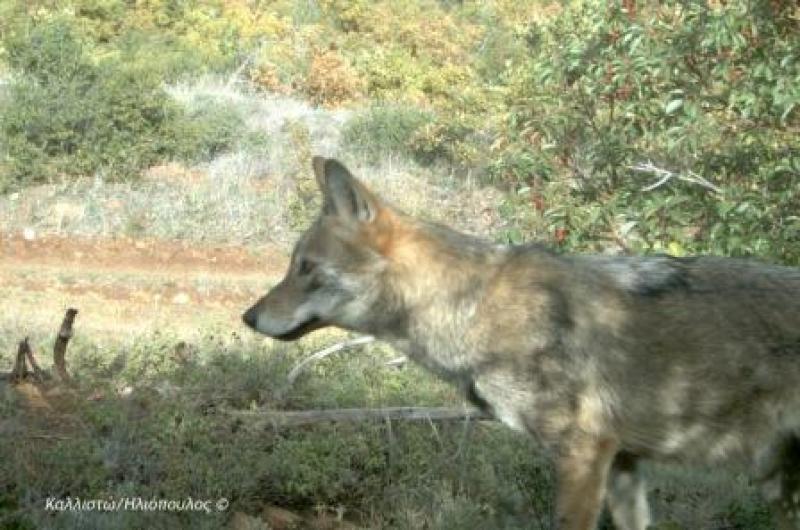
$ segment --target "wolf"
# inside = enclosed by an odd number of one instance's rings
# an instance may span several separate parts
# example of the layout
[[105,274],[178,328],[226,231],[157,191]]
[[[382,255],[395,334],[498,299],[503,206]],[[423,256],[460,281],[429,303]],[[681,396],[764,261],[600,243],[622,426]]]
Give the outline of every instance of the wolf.
[[336,160],[314,156],[312,166],[323,197],[322,212],[295,245],[286,277],[242,315],[246,325],[278,340],[294,340],[327,325],[373,335],[393,345],[441,377],[461,387],[467,399],[511,428],[532,435],[553,457],[557,474],[554,525],[563,530],[593,529],[605,504],[617,529],[644,530],[652,520],[639,467],[642,459],[697,463],[738,462],[748,467],[783,529],[800,529],[800,269],[724,257],[622,257],[557,254],[541,246],[501,246],[405,215],[380,199]]

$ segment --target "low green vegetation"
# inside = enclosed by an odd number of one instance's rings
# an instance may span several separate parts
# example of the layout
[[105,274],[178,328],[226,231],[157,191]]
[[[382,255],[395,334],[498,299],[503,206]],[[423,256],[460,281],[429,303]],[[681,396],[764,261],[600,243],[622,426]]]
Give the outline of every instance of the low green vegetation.
[[[267,410],[460,403],[454,391],[413,366],[399,369],[384,365],[392,353],[373,345],[314,365],[288,388],[285,377],[292,365],[331,336],[324,334],[298,348],[273,347],[260,340],[207,336],[176,351],[178,336],[160,334],[137,338],[123,345],[76,342],[70,347],[70,370],[76,375],[80,393],[93,399],[72,405],[56,432],[27,433],[35,442],[22,444],[12,436],[0,440],[6,460],[1,472],[0,523],[3,527],[126,528],[133,526],[218,528],[235,510],[258,514],[264,505],[280,505],[304,512],[342,509],[347,519],[362,524],[416,529],[417,521],[439,519],[442,528],[502,526],[507,522],[524,529],[527,518],[543,517],[549,497],[548,463],[534,454],[529,440],[498,427],[458,423],[420,424],[387,423],[329,424],[280,429],[249,426],[249,420],[229,415],[230,410]],[[227,498],[231,503],[229,513],[48,513],[44,508],[47,497],[64,498],[104,499],[130,496],[175,499]],[[4,425],[10,426],[32,412],[17,394],[3,395]],[[50,340],[43,340],[33,348],[45,351]]]
[[[70,370],[77,380],[76,399],[63,394],[50,400],[56,408],[49,421],[20,394],[9,389],[0,397],[3,428],[14,435],[0,437],[0,450],[6,457],[0,469],[0,525],[6,528],[220,528],[236,512],[258,514],[267,506],[283,506],[299,513],[340,512],[346,521],[365,527],[415,529],[551,528],[552,477],[550,463],[529,438],[492,423],[436,422],[322,423],[298,427],[275,428],[233,415],[229,411],[461,404],[457,392],[412,364],[399,369],[385,364],[395,353],[374,344],[330,357],[311,367],[287,388],[286,375],[295,363],[323,345],[341,337],[322,332],[292,348],[250,337],[226,334],[205,336],[189,343],[166,331],[121,342],[97,343],[77,335],[69,348]],[[733,480],[730,475],[669,468],[666,473],[652,470],[653,502],[663,520],[689,528],[770,528],[764,505],[743,480]],[[92,512],[45,510],[47,499],[76,499],[227,499],[225,511],[198,512],[142,511]],[[48,351],[54,337],[33,337],[35,351]],[[0,341],[1,351],[10,351],[14,345],[6,333]],[[36,430],[30,415],[39,415],[43,428]]]
[[420,131],[432,124],[434,117],[430,114],[411,107],[401,107],[382,105],[369,108],[350,120],[347,124],[344,133],[344,141],[353,146],[353,150],[364,155],[371,161],[377,161],[390,157],[399,157],[414,158],[421,153],[416,152],[413,143]]
[[6,49],[10,66],[19,74],[10,85],[0,105],[0,143],[5,149],[5,162],[0,167],[0,188],[12,188],[49,181],[58,176],[77,176],[99,174],[107,179],[132,178],[151,166],[170,160],[196,161],[210,158],[233,145],[242,127],[242,118],[232,108],[222,108],[212,102],[189,110],[180,106],[165,92],[160,75],[139,64],[128,62],[124,54],[92,61],[90,47],[68,21],[57,20],[50,23],[29,27],[9,41]]

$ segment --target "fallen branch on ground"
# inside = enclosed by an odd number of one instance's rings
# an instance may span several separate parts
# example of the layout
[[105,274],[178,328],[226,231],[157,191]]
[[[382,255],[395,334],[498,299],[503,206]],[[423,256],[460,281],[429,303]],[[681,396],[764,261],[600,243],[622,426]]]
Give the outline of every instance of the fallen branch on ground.
[[401,368],[406,365],[408,361],[408,356],[402,355],[388,361],[383,364],[393,368]]
[[28,336],[20,344],[20,348],[25,347],[25,353],[27,360],[31,367],[33,371],[34,376],[40,379],[40,380],[45,378],[47,374],[40,367],[36,359],[33,351],[30,347],[28,341]]
[[25,337],[19,344],[15,363],[10,374],[10,378],[14,383],[18,383],[24,380],[29,371],[27,370],[26,357],[26,350],[30,349],[28,341],[28,337]]
[[327,356],[350,347],[358,346],[370,343],[375,341],[374,336],[362,336],[335,344],[322,350],[320,350],[307,357],[293,367],[287,377],[287,388],[292,386],[300,373],[310,364],[322,359]]
[[408,421],[452,421],[475,420],[493,420],[491,416],[481,411],[462,407],[458,408],[444,407],[389,407],[372,409],[338,409],[295,411],[253,410],[243,411],[226,409],[225,413],[243,420],[252,428],[283,427],[291,427],[324,422],[355,422],[397,420]]
[[[29,338],[25,337],[19,344],[14,366],[11,372],[7,374],[0,374],[0,379],[9,379],[15,383],[19,383],[32,376],[41,383],[52,378],[49,372],[41,368],[29,343]],[[67,345],[72,335],[72,327],[78,310],[71,308],[67,310],[54,345],[54,367],[62,382],[70,385],[72,381],[67,371],[65,358]]]
[[[25,337],[19,344],[15,363],[10,374],[4,374],[4,378],[6,377],[16,384],[20,383],[30,377],[35,378],[37,382],[43,382],[50,378],[50,374],[41,369],[29,344],[29,337]],[[27,369],[30,364],[31,370]]]
[[72,437],[60,435],[52,434],[31,434],[26,436],[29,439],[52,440],[58,441],[62,441],[71,440]]

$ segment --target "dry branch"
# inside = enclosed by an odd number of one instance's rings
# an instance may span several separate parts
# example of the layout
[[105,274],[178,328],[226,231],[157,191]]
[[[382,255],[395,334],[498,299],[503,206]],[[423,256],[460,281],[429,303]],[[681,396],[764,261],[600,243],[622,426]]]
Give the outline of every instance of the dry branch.
[[16,383],[23,381],[28,371],[26,361],[27,355],[27,351],[30,351],[29,340],[27,336],[19,343],[17,355],[14,366],[10,375],[11,380]]
[[722,189],[701,176],[691,171],[684,174],[674,172],[657,167],[650,162],[633,166],[628,166],[628,169],[639,172],[650,173],[658,177],[657,181],[642,188],[642,191],[648,192],[658,188],[669,181],[674,178],[681,181],[700,186],[716,194],[722,194]]
[[50,378],[50,375],[46,371],[41,368],[36,360],[33,350],[30,347],[28,343],[28,338],[26,337],[23,342],[25,343],[26,349],[25,353],[26,353],[27,360],[31,367],[32,368],[34,377],[40,382]]
[[389,367],[396,368],[401,368],[407,364],[408,360],[408,356],[402,355],[385,362],[384,365]]
[[54,366],[62,382],[70,384],[72,381],[67,371],[65,357],[67,345],[72,336],[72,327],[76,316],[78,312],[77,309],[69,308],[67,310],[54,345]]
[[[41,369],[37,362],[29,343],[29,338],[26,337],[19,343],[17,355],[14,366],[10,375],[10,379],[15,383],[19,383],[26,379],[31,374],[37,381],[42,382],[46,379],[48,375],[45,371]],[[27,369],[29,363],[32,371]]]
[[53,434],[31,434],[26,436],[26,438],[30,439],[53,440],[58,441],[62,441],[71,440],[72,438],[68,436]]
[[318,351],[307,357],[293,367],[287,377],[287,387],[292,386],[297,377],[306,366],[327,356],[347,348],[367,344],[376,340],[373,336],[362,336],[335,344],[322,350]]
[[[49,373],[41,368],[29,343],[29,338],[25,337],[19,344],[14,366],[10,374],[0,374],[0,378],[7,378],[16,383],[21,382],[31,374],[41,383],[51,378]],[[72,335],[72,327],[78,311],[70,307],[66,312],[54,345],[53,351],[55,368],[62,382],[71,384],[71,379],[67,371],[65,357],[67,345]],[[31,370],[27,369],[29,363]]]
[[252,428],[281,427],[291,427],[324,422],[354,422],[395,420],[410,421],[451,421],[474,420],[492,420],[491,416],[475,409],[442,407],[388,407],[373,409],[338,409],[295,411],[242,411],[230,410],[226,411],[229,415],[242,419]]

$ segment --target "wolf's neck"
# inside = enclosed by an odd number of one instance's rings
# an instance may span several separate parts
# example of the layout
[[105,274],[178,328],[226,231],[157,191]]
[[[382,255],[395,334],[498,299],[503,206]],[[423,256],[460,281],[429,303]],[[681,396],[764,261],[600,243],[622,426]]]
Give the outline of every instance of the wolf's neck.
[[393,276],[393,287],[403,308],[406,324],[401,346],[412,357],[445,378],[457,378],[470,370],[470,363],[476,347],[470,333],[472,319],[483,299],[487,283],[503,263],[505,253],[504,249],[443,227],[424,225],[418,225],[411,241],[407,243]]

